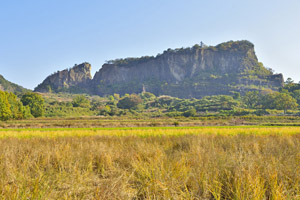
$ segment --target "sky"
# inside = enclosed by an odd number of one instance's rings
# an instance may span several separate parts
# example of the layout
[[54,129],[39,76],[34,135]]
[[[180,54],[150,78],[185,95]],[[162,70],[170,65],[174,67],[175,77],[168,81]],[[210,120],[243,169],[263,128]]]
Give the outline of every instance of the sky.
[[49,75],[57,71],[72,67],[76,64],[87,62],[92,64],[92,75],[101,68],[105,61],[118,58],[135,57],[156,55],[169,48],[190,47],[202,41],[207,45],[214,45],[231,40],[249,40],[255,45],[255,49],[258,59],[267,67],[274,69],[276,73],[283,73],[285,78],[291,77],[296,82],[300,81],[300,0],[294,0],[208,0],[81,0],[13,0],[9,1],[0,1],[0,73],[8,80],[28,88],[33,89]]

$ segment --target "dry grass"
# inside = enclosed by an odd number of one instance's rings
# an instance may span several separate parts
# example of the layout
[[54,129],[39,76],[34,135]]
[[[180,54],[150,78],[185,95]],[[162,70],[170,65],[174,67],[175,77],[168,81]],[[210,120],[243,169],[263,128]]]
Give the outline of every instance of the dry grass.
[[[23,138],[7,137],[0,140],[0,199],[7,199],[300,199],[300,136],[295,129],[260,129],[265,134],[256,135],[243,133],[241,128],[233,129],[223,128],[224,135],[206,131],[210,129],[150,129],[120,130],[125,136],[143,132],[147,137],[128,136],[118,137],[98,133],[105,131],[112,133],[119,130],[76,130],[80,132],[89,131],[90,135],[86,133],[82,135],[87,137],[43,137]],[[166,134],[151,134],[145,134],[146,130],[155,133],[160,131]],[[179,134],[176,130],[180,131],[193,134],[189,135]],[[56,130],[56,132],[69,132],[65,130]],[[196,130],[204,134],[194,134]],[[47,130],[36,135],[48,133]],[[72,134],[64,134],[60,136],[69,136]],[[230,129],[235,134],[229,134]],[[74,133],[74,129],[68,133]]]
[[300,125],[300,117],[275,116],[271,117],[265,116],[258,117],[258,116],[230,117],[210,117],[190,118],[180,117],[176,118],[162,117],[157,118],[141,117],[115,117],[91,116],[89,117],[58,118],[38,118],[22,120],[18,120],[0,121],[0,129],[3,128],[64,128],[62,127],[69,128],[102,127],[153,127],[174,126],[174,122],[178,123],[177,126],[208,126],[249,125],[259,125],[270,124],[274,125],[278,124],[291,125]]
[[41,137],[39,138],[48,137],[52,138],[63,137],[76,137],[99,136],[118,136],[116,137],[131,136],[147,137],[156,136],[175,136],[207,134],[209,135],[213,134],[218,135],[282,135],[292,135],[300,133],[300,127],[281,127],[239,126],[228,126],[224,127],[218,126],[220,127],[146,127],[124,128],[60,128],[38,129],[0,129],[0,139],[7,138],[28,138]]

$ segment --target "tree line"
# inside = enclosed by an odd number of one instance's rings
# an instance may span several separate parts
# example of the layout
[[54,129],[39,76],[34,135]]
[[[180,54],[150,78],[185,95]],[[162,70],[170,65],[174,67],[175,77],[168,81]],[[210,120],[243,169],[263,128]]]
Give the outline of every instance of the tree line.
[[289,81],[286,85],[277,92],[269,90],[257,91],[249,91],[243,97],[237,92],[233,92],[232,95],[223,95],[207,96],[200,99],[182,99],[165,95],[161,96],[156,96],[152,93],[146,92],[139,94],[126,94],[122,97],[118,94],[111,95],[106,97],[82,95],[58,94],[63,96],[60,100],[55,100],[55,98],[43,97],[39,94],[30,92],[23,95],[18,98],[15,94],[7,92],[0,91],[0,120],[19,119],[24,119],[43,116],[48,117],[67,117],[90,116],[100,115],[107,116],[140,116],[157,117],[161,116],[172,117],[223,116],[260,115],[279,114],[285,114],[300,115],[299,107],[300,103],[300,85]]
[[26,93],[19,99],[15,94],[8,92],[0,91],[0,120],[4,121],[5,120],[13,119],[17,120],[20,119],[24,119],[43,116],[44,112],[44,100],[40,94],[34,93],[28,92],[30,93]]

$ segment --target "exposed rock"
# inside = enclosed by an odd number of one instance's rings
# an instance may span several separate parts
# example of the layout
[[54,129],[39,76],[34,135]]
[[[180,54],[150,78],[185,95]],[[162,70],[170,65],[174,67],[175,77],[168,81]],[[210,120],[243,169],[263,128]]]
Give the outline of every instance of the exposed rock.
[[103,65],[101,69],[96,73],[92,82],[93,84],[94,93],[102,95],[117,93],[121,94],[142,92],[143,88],[157,95],[169,95],[184,98],[197,98],[208,95],[231,94],[234,90],[243,93],[247,91],[268,88],[276,90],[283,85],[283,79],[282,75],[274,75],[261,64],[258,61],[254,51],[254,45],[247,41],[239,41],[237,42],[231,42],[223,43],[214,47],[201,47],[196,44],[193,48],[179,49],[173,50],[169,49],[162,54],[155,57],[132,58],[115,60]]
[[266,89],[277,90],[284,85],[282,74],[278,74],[274,75],[272,71],[265,68],[262,63],[258,62],[254,49],[254,45],[247,41],[231,41],[214,46],[196,45],[192,48],[170,49],[154,57],[148,57],[119,59],[110,61],[102,66],[92,80],[90,73],[90,64],[86,63],[76,66],[71,69],[58,72],[50,76],[34,90],[40,92],[59,91],[63,91],[75,93],[82,92],[86,92],[91,94],[106,95],[117,93],[122,95],[126,93],[139,93],[146,90],[157,95],[168,95],[183,98],[199,98],[208,95],[233,94],[231,92],[238,92],[243,93],[253,90],[262,90]]
[[41,84],[36,87],[34,91],[39,92],[49,92],[51,91],[58,92],[62,91],[75,93],[86,92],[87,87],[88,89],[88,84],[91,80],[91,66],[90,64],[85,62],[79,65],[75,65],[74,67],[70,69],[66,69],[62,71],[59,71],[47,77]]

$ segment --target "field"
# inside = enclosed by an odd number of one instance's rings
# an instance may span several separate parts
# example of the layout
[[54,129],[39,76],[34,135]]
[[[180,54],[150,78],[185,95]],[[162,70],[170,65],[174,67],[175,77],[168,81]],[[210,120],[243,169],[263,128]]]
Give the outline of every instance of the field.
[[300,199],[300,127],[272,127],[248,126],[232,127],[226,127],[147,127],[125,128],[76,128],[0,129],[0,199],[6,199]]
[[198,126],[233,126],[242,125],[277,126],[300,126],[300,117],[294,116],[243,116],[235,117],[231,116],[215,117],[214,116],[208,117],[178,117],[174,118],[166,117],[159,117],[155,118],[145,117],[129,117],[105,116],[107,117],[99,116],[87,117],[82,117],[60,118],[40,118],[17,120],[0,121],[0,128],[62,128],[83,128],[87,127],[91,128],[108,127],[160,127],[181,126],[185,127]]

